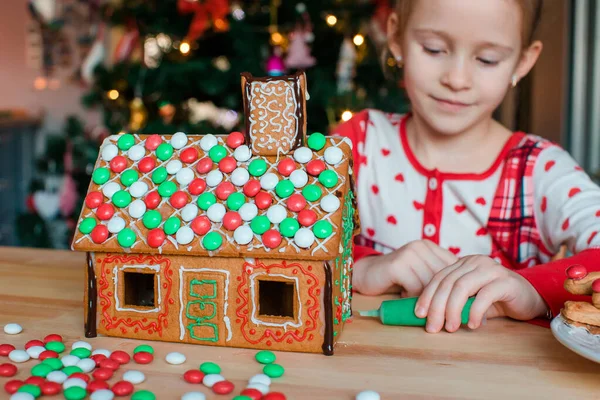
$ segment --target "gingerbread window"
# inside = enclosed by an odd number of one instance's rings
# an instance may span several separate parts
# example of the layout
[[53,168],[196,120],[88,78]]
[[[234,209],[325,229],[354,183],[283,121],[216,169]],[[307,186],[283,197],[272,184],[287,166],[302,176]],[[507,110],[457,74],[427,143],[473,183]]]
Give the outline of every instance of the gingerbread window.
[[135,309],[145,309],[157,307],[156,291],[157,285],[157,275],[153,273],[130,271],[125,270],[122,275],[123,279],[123,285],[121,297],[124,309],[130,308]]

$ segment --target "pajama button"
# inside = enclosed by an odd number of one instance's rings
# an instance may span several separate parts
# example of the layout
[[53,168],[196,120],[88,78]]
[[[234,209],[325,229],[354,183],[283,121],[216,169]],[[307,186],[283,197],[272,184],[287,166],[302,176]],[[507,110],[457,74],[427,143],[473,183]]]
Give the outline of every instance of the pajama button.
[[424,233],[427,237],[431,237],[435,235],[436,231],[436,227],[432,224],[428,224],[424,226]]
[[429,189],[432,190],[436,190],[438,187],[438,182],[436,178],[434,177],[429,180]]

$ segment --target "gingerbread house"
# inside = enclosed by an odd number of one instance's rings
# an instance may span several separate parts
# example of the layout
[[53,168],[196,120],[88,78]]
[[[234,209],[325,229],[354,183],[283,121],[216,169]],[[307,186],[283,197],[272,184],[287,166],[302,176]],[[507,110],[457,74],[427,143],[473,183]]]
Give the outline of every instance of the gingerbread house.
[[237,347],[332,354],[334,345],[351,313],[351,282],[353,237],[358,228],[352,176],[351,143],[348,139],[315,133],[306,138],[306,79],[303,72],[295,75],[276,78],[255,78],[248,74],[242,76],[246,123],[246,134],[235,132],[225,136],[176,134],[170,135],[118,135],[107,138],[102,145],[72,244],[74,250],[87,252],[84,329],[87,337],[102,335],[142,339]]

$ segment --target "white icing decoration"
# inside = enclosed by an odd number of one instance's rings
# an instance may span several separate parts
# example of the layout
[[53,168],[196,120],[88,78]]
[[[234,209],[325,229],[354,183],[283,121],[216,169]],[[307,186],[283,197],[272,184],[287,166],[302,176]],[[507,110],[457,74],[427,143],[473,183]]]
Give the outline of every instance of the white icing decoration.
[[270,389],[269,386],[259,383],[253,383],[246,386],[250,389],[255,389],[259,391],[264,395],[268,393],[269,393]]
[[313,151],[310,148],[306,147],[301,147],[297,149],[296,149],[294,153],[294,158],[298,163],[305,164],[312,160],[313,155]]
[[47,380],[53,382],[61,384],[66,381],[68,377],[64,372],[60,371],[56,370],[58,371],[53,371],[49,373],[46,377]]
[[308,182],[308,177],[307,173],[303,170],[296,170],[291,173],[291,174],[289,178],[295,188],[299,189],[304,187]]
[[238,211],[242,219],[243,220],[247,222],[250,221],[255,218],[258,214],[258,210],[257,206],[253,203],[245,203]]
[[369,390],[365,391],[363,391],[357,394],[355,398],[355,400],[380,400],[380,396],[377,392]]
[[128,208],[129,214],[131,217],[136,219],[142,217],[146,211],[146,205],[144,201],[138,199],[134,201],[130,204]]
[[13,335],[21,333],[23,329],[20,324],[14,323],[9,323],[4,326],[4,331],[6,334]]
[[92,350],[92,346],[90,343],[83,341],[77,341],[72,344],[72,349],[83,348],[87,349],[91,351]]
[[200,141],[200,146],[205,152],[209,152],[211,148],[215,146],[219,143],[217,139],[214,135],[210,134],[207,134],[203,136],[203,137]]
[[81,368],[84,373],[88,373],[92,371],[96,368],[96,364],[94,360],[90,358],[84,358],[79,361],[76,365],[77,367]]
[[14,362],[19,363],[25,362],[29,360],[31,358],[29,354],[26,351],[22,350],[14,350],[9,353],[9,359]]
[[206,400],[206,396],[203,393],[199,392],[186,392],[181,398],[181,400]]
[[254,235],[252,230],[249,226],[243,225],[239,227],[234,231],[234,239],[237,244],[241,245],[245,245],[249,244],[252,240]]
[[226,212],[226,209],[224,205],[220,203],[215,203],[209,207],[207,211],[207,215],[210,220],[215,223],[218,223],[222,221],[224,216]]
[[39,359],[39,355],[46,350],[45,347],[41,346],[33,346],[27,349],[26,350],[26,351],[32,359]]
[[171,161],[167,163],[166,168],[168,174],[170,175],[174,175],[176,174],[182,169],[183,165],[181,161],[179,160],[171,160]]
[[332,213],[338,210],[339,209],[341,204],[339,199],[334,195],[330,194],[330,195],[325,196],[321,199],[320,204],[322,210],[328,213]]
[[165,359],[167,363],[174,365],[178,365],[182,364],[186,361],[186,357],[184,354],[177,352],[172,352],[168,354],[167,354]]
[[257,374],[250,378],[248,383],[251,384],[255,383],[259,383],[268,386],[270,386],[272,381],[270,377],[264,374]]
[[134,370],[128,370],[130,371],[126,371],[123,375],[123,380],[131,383],[135,385],[139,384],[145,381],[146,378],[144,373],[140,371]]
[[249,180],[250,176],[248,170],[244,168],[239,167],[234,170],[231,175],[231,182],[236,186],[240,187],[245,185]]
[[182,219],[186,222],[189,222],[193,220],[197,216],[199,211],[198,207],[194,204],[188,204],[182,209],[181,214]]
[[221,183],[224,177],[221,171],[219,170],[214,170],[210,172],[209,172],[207,176],[206,177],[206,184],[211,187],[215,187]]
[[115,157],[118,155],[119,150],[117,146],[113,144],[108,144],[103,147],[101,154],[102,158],[104,161],[109,162]]
[[114,394],[111,390],[107,389],[103,389],[93,392],[90,396],[90,400],[113,400],[114,398]]
[[267,191],[275,189],[275,188],[279,182],[279,179],[277,175],[273,173],[267,173],[261,177],[260,182],[262,189],[267,190]]
[[139,145],[134,145],[128,150],[127,154],[130,159],[134,161],[138,161],[142,159],[145,155],[146,150],[143,146]]
[[121,186],[118,183],[114,182],[108,182],[102,189],[102,191],[105,196],[109,198],[113,198],[112,197],[117,191],[121,190]]
[[251,320],[253,324],[260,326],[266,326],[279,327],[286,330],[290,327],[298,328],[302,326],[302,302],[300,298],[300,286],[298,277],[290,276],[280,274],[268,273],[269,278],[276,277],[282,278],[295,285],[295,292],[297,296],[298,312],[296,321],[287,319],[279,323],[263,321],[257,318],[258,310],[258,298],[256,292],[258,277],[266,275],[268,274],[265,272],[259,272],[251,275],[249,279],[252,305]]
[[144,196],[148,191],[148,189],[149,191],[148,184],[142,181],[136,181],[131,185],[130,190],[129,189],[131,195],[136,198],[140,198]]
[[337,147],[330,147],[325,150],[324,154],[324,158],[327,163],[331,165],[335,165],[339,164],[342,160],[343,158],[343,154],[342,150]]
[[191,243],[194,237],[194,233],[192,229],[186,226],[184,226],[179,229],[176,233],[176,239],[178,244],[185,245]]
[[191,168],[186,167],[177,172],[176,176],[176,180],[180,185],[184,187],[188,185],[195,178],[195,174]]
[[240,145],[234,152],[234,157],[237,161],[241,162],[245,162],[249,160],[252,156],[250,149],[247,145]]
[[274,224],[278,224],[282,222],[287,216],[287,212],[286,208],[281,205],[277,204],[270,207],[267,212],[267,216],[270,222]]
[[68,378],[63,384],[63,389],[68,389],[68,388],[77,386],[85,389],[87,386],[87,384],[83,379],[79,378]]
[[170,145],[171,144],[173,148],[178,150],[184,147],[188,142],[188,138],[186,134],[182,132],[176,132],[172,137],[170,141]]
[[[160,274],[159,276],[160,266],[158,265],[134,265],[132,266],[124,266],[119,269],[116,265],[113,269],[113,279],[115,290],[114,295],[115,305],[115,309],[120,312],[149,313],[160,312],[161,295]],[[158,296],[158,307],[151,309],[145,309],[143,310],[132,308],[121,307],[119,298],[118,294],[121,290],[120,291],[119,276],[119,271],[123,272],[123,271],[127,269],[137,271],[144,269],[148,269],[154,272],[156,276],[157,280]]]
[[296,233],[294,237],[295,242],[299,247],[307,249],[311,247],[315,241],[315,236],[311,229],[305,228],[300,228]]

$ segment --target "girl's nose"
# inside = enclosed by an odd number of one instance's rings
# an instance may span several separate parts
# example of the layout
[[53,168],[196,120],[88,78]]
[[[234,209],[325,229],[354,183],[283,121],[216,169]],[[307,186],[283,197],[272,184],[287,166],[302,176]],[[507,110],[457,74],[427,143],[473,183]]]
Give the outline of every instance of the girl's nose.
[[445,72],[442,77],[442,84],[450,89],[454,91],[462,91],[471,88],[472,83],[471,72],[466,61],[458,57],[455,59],[450,61]]

